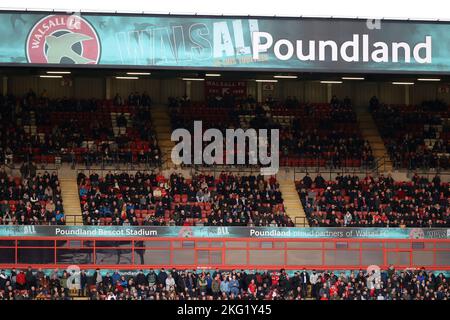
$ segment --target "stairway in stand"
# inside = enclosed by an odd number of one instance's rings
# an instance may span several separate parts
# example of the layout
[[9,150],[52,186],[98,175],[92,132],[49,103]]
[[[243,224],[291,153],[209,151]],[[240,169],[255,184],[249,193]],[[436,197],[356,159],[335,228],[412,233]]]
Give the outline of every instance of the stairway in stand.
[[82,216],[79,197],[78,188],[76,177],[61,177],[59,178],[61,189],[61,194],[63,201],[64,210],[66,217],[66,225],[83,225]]
[[371,114],[366,110],[360,109],[355,109],[357,117],[357,121],[363,138],[368,141],[372,149],[373,155],[376,159],[380,159],[384,158],[385,162],[381,170],[387,172],[392,172],[393,168],[392,162],[386,149],[377,127]]
[[171,160],[171,152],[175,144],[171,139],[172,130],[169,110],[168,106],[158,105],[156,106],[152,106],[150,110],[151,113],[152,123],[155,130],[159,146],[161,150],[162,158],[162,162],[171,168],[174,165]]
[[70,289],[69,291],[69,295],[72,300],[89,300],[89,297],[85,296],[78,296],[78,290],[76,289]]
[[295,185],[294,181],[290,180],[279,180],[278,182],[280,186],[280,190],[282,194],[283,199],[286,212],[295,224],[300,227],[308,227],[308,222],[307,224],[306,216],[297,191]]

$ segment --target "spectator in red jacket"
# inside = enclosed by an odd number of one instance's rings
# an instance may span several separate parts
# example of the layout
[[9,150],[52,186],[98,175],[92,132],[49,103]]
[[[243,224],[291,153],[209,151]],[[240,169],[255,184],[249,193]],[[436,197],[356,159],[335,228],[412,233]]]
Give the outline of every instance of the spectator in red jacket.
[[22,269],[18,274],[16,278],[16,283],[19,290],[22,290],[26,288],[26,276]]
[[274,272],[271,277],[272,283],[272,287],[274,287],[278,286],[279,279],[279,275],[278,272]]
[[248,286],[248,290],[249,294],[251,294],[254,298],[256,295],[257,291],[257,287],[255,283],[255,281],[253,278]]

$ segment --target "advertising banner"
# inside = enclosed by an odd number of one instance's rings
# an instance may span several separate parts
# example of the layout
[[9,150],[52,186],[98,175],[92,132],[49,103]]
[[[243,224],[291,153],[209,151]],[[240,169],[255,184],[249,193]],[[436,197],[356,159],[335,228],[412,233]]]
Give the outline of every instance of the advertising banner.
[[61,13],[25,12],[5,12],[0,12],[0,23],[3,40],[0,44],[0,64],[71,65],[98,65],[116,67],[130,67],[167,68],[294,71],[341,72],[402,72],[445,73],[450,71],[450,23],[407,21],[380,21],[348,19],[219,17],[155,15],[93,14],[86,13],[69,15]]
[[237,97],[245,97],[247,92],[246,83],[248,82],[244,81],[232,81],[210,80],[206,80],[205,83],[205,98],[211,97],[224,96],[228,94]]
[[416,228],[281,228],[259,227],[176,227],[144,226],[140,227],[136,226],[0,226],[0,237],[73,237],[138,238],[150,238],[154,237],[165,238],[276,238],[290,239],[315,238],[320,239],[324,238],[335,239],[355,238],[368,239],[446,239],[450,238],[450,229],[438,229],[432,228],[428,229]]

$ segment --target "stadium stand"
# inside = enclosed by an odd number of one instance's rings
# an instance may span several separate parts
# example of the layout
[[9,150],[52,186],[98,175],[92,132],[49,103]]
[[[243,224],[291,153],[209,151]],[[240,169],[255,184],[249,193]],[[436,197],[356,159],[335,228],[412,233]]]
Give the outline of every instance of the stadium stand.
[[169,104],[173,109],[172,116],[172,128],[187,128],[193,131],[194,120],[202,120],[203,128],[217,128],[221,130],[228,128],[275,128],[280,129],[280,165],[285,166],[310,167],[330,167],[334,168],[347,167],[369,167],[373,165],[374,158],[369,143],[362,138],[351,103],[350,99],[347,97],[341,101],[335,95],[329,103],[315,104],[311,103],[301,104],[294,98],[287,97],[285,101],[278,102],[267,99],[265,103],[259,104],[250,96],[245,99],[237,100],[225,95],[219,100],[210,99],[206,104],[192,102],[183,100],[170,99]]
[[431,182],[426,178],[415,175],[411,181],[394,181],[390,175],[386,176],[381,175],[376,179],[368,175],[362,180],[356,175],[337,175],[335,181],[327,181],[319,174],[313,179],[307,174],[302,180],[297,182],[297,188],[310,226],[335,227],[444,227],[450,226],[450,208],[449,203],[450,195],[449,184],[441,182],[437,174]]
[[362,137],[356,122],[356,116],[351,106],[351,101],[347,98],[341,101],[334,96],[329,104],[308,104],[289,107],[293,104],[288,98],[283,107],[274,110],[273,114],[283,118],[294,116],[291,122],[282,131],[280,136],[282,157],[282,164],[303,167],[314,166],[338,168],[343,167],[352,167],[371,166],[373,159],[371,147]]
[[51,173],[47,172],[41,174],[22,166],[23,177],[15,177],[7,174],[4,170],[0,172],[0,224],[7,225],[64,225],[65,221],[64,210],[61,195],[61,190],[56,172]]
[[66,271],[53,270],[48,272],[32,269],[0,271],[0,300],[60,300],[79,299],[102,300],[303,300],[307,299],[328,300],[448,300],[450,296],[448,278],[444,274],[423,269],[417,270],[397,270],[392,267],[381,271],[379,280],[369,278],[372,274],[364,270],[338,271],[312,271],[302,270],[289,275],[284,269],[277,271],[252,271],[236,270],[194,271],[170,269],[150,270],[146,274],[142,269],[133,275],[121,273],[117,270],[113,272],[98,269],[94,271],[81,271],[79,289],[69,289],[68,282],[70,274]]
[[[126,101],[118,94],[111,100],[48,99],[44,91],[39,97],[31,90],[20,99],[13,96],[2,96],[1,102],[5,108],[1,121],[2,161],[34,160],[28,166],[34,167],[33,162],[45,164],[54,162],[58,156],[62,161],[89,164],[97,162],[108,163],[146,162],[158,166],[162,160],[151,121],[151,99],[147,94],[131,93]],[[95,174],[78,178],[83,224],[93,225],[222,225],[293,226],[295,214],[286,215],[278,182],[273,186],[269,183],[270,196],[239,189],[244,186],[239,182],[234,192],[243,198],[232,204],[224,200],[230,194],[224,188],[220,189],[220,179],[201,175],[186,180],[169,171],[170,179],[160,175],[137,172],[137,177],[130,173],[108,174],[104,179]],[[363,139],[349,97],[339,100],[335,95],[328,104],[299,103],[296,98],[288,97],[281,102],[269,98],[259,105],[252,96],[241,99],[225,95],[220,98],[211,98],[204,103],[195,103],[186,98],[169,100],[173,128],[180,127],[192,128],[193,120],[203,120],[204,129],[211,127],[223,129],[230,128],[264,127],[281,129],[280,149],[281,165],[307,167],[350,168],[371,167],[374,159],[369,142]],[[428,204],[435,212],[436,199],[421,203],[415,208],[417,200],[409,198],[384,202],[377,208],[366,209],[359,204],[354,208],[353,199],[347,199],[350,191],[368,192],[357,185],[353,191],[326,181],[326,186],[312,190],[297,182],[302,205],[308,220],[310,226],[448,226],[448,200],[440,199],[438,215],[429,213]],[[394,128],[401,127],[400,132],[420,132],[419,127],[424,129],[423,137],[441,138],[432,140],[422,139],[420,143],[435,143],[430,155],[435,154],[442,167],[446,155],[437,152],[445,151],[448,110],[447,105],[439,102],[426,102],[419,107],[393,106],[382,105],[375,96],[370,102],[370,108],[396,164],[409,166],[421,162],[405,158],[413,153],[403,149],[395,151],[396,140],[388,140]],[[413,188],[415,194],[427,192],[426,196],[439,192],[448,197],[447,183],[438,188],[429,185],[422,191],[406,182],[396,182],[390,192],[397,193],[399,189]],[[340,207],[333,207],[333,199],[305,201],[305,193],[327,194],[326,187],[334,188],[336,195],[344,197]],[[368,191],[375,196],[387,191],[386,183],[380,188],[377,181],[377,187]],[[64,224],[66,220],[58,215],[55,223],[51,218],[38,222]],[[5,223],[11,219],[9,210],[3,214]],[[201,196],[206,192],[208,200],[199,201],[197,194]],[[200,185],[199,176],[207,186],[208,191]],[[26,218],[22,223],[38,223]],[[347,214],[347,207],[356,212]],[[224,181],[236,182],[236,177]],[[388,122],[380,120],[387,115]],[[319,210],[316,203],[324,205]],[[421,219],[412,218],[413,213]],[[398,153],[405,157],[399,160]],[[260,181],[253,176],[251,181]],[[47,215],[56,215],[50,211]]]
[[180,174],[172,173],[167,180],[162,174],[138,172],[131,174],[126,172],[116,173],[108,172],[104,177],[100,177],[97,173],[93,173],[88,176],[80,172],[78,176],[79,191],[84,224],[93,225],[215,225],[293,226],[292,222],[284,212],[283,201],[279,186],[274,176],[266,180],[261,176],[240,176],[222,172],[217,179],[210,175],[197,174],[190,179],[186,179]]
[[100,100],[92,99],[88,100],[61,98],[57,99],[48,99],[44,91],[39,97],[31,90],[21,98],[10,96],[2,97],[2,110],[0,138],[2,157],[12,162],[33,161],[37,163],[54,164],[58,158],[58,162],[81,163],[88,165],[95,163],[147,163],[155,167],[160,164],[160,152],[151,123],[149,108],[151,101],[145,93],[141,96],[134,94],[130,96],[128,105],[118,104],[118,97],[114,100]]
[[447,104],[439,100],[433,101],[425,101],[419,105],[396,105],[380,103],[375,96],[370,102],[370,110],[379,128],[380,133],[384,140],[386,147],[395,167],[400,168],[406,168],[410,170],[423,169],[441,169],[446,170],[450,168],[450,124],[449,120],[450,116],[450,111]]
[[[323,26],[318,18],[283,18],[279,25],[276,17],[153,15],[124,13],[19,11],[13,10],[0,13],[6,46],[0,57],[0,300],[446,300],[450,300],[450,108],[450,63],[443,53],[446,22],[383,21],[383,31],[377,31],[379,20],[329,19]],[[180,164],[173,157],[176,129],[194,130],[194,122],[200,120],[204,129],[218,129],[225,135],[227,129],[279,129],[279,161],[272,176],[262,176],[264,163]],[[295,25],[306,27],[312,34],[294,32]],[[247,150],[227,150],[225,155],[251,152]],[[193,136],[192,149],[201,140]],[[160,308],[168,315],[171,308]],[[121,309],[131,315],[132,308]],[[212,141],[202,141],[204,147]]]

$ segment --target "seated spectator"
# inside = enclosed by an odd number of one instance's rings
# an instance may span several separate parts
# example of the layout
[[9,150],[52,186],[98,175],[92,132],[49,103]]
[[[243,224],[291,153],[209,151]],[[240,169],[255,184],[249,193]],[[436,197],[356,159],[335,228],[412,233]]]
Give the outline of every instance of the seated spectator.
[[450,197],[449,184],[440,182],[439,177],[435,177],[432,183],[425,177],[414,176],[411,182],[396,182],[389,176],[381,175],[375,179],[368,175],[362,179],[355,175],[337,176],[335,181],[326,181],[318,175],[311,186],[309,180],[304,178],[296,185],[310,226],[325,227],[430,227],[442,228],[450,226],[450,208],[449,201]]
[[[250,102],[246,99],[239,99],[235,96],[230,103],[231,107],[224,105],[225,96],[216,97],[211,95],[205,105],[194,105],[189,107],[177,108],[171,112],[172,128],[185,128],[193,132],[193,124],[195,120],[201,120],[204,128],[216,128],[223,131],[229,128],[253,128],[278,129],[280,136],[280,160],[282,165],[307,167],[312,166],[331,167],[335,168],[346,167],[371,167],[375,161],[370,144],[363,139],[356,120],[356,114],[352,108],[350,100],[347,96],[343,103],[335,96],[332,104],[312,104],[300,105],[297,99],[289,97],[284,102],[275,102],[272,97],[267,97],[267,102],[260,104]],[[180,106],[176,99],[170,99],[169,105]]]
[[54,224],[65,224],[64,212],[62,204],[61,191],[56,171],[51,174],[46,171],[43,174],[39,173],[33,177],[26,179],[3,175],[0,179],[0,224],[4,224],[8,225],[15,224],[27,225]]
[[[124,106],[122,99],[118,93],[112,101],[73,99],[62,98],[56,99],[33,99],[29,92],[20,103],[13,97],[6,100],[2,106],[2,116],[0,120],[0,157],[9,163],[16,162],[22,162],[21,173],[24,178],[35,175],[36,169],[32,161],[43,163],[69,162],[74,163],[83,163],[88,166],[100,162],[110,164],[120,162],[135,163],[147,163],[153,166],[160,166],[160,152],[151,121],[149,110],[141,107],[142,98],[148,106],[151,102],[150,97],[146,94],[141,97],[138,93],[131,93],[132,104]],[[29,130],[33,113],[35,120],[33,124],[36,128],[36,132],[32,134]]]
[[[338,274],[327,271],[320,272],[303,270],[302,274],[306,280],[305,284],[298,286],[300,279],[298,272],[289,274],[284,271],[251,272],[231,270],[221,270],[211,273],[207,270],[195,272],[173,269],[167,272],[163,268],[158,272],[151,270],[146,274],[142,271],[125,275],[115,271],[111,277],[107,271],[98,269],[93,272],[81,271],[83,285],[81,285],[77,295],[93,300],[170,300],[175,299],[198,300],[216,300],[220,299],[239,300],[303,300],[307,299],[328,300],[449,300],[448,278],[442,273],[425,270],[396,270],[391,267],[382,271],[379,280],[375,277],[370,281],[368,271],[355,271],[351,270]],[[0,270],[0,300],[65,300],[73,298],[67,287],[68,273],[64,271],[54,270],[51,275],[28,268],[28,270]]]
[[238,176],[223,172],[217,179],[208,175],[198,174],[189,179],[174,173],[167,179],[161,175],[143,173],[139,171],[135,174],[121,173],[113,174],[109,172],[104,178],[92,175],[88,178],[82,172],[78,176],[79,192],[83,218],[85,224],[142,225],[216,225],[289,226],[294,225],[284,211],[283,202],[279,186],[274,177],[266,180],[261,176]]
[[395,167],[413,170],[419,168],[430,169],[428,168],[445,169],[450,168],[450,128],[445,120],[448,116],[449,108],[447,104],[441,101],[438,100],[434,101],[425,101],[419,106],[408,106],[396,105],[376,104],[376,107],[371,108],[374,119],[378,126],[388,152]]

